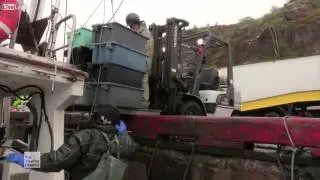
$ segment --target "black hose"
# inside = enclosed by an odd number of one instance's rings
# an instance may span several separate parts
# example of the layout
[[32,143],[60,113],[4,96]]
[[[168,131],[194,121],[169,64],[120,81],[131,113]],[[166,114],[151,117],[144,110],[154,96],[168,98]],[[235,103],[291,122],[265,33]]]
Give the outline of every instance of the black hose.
[[[38,151],[38,146],[40,135],[40,130],[42,123],[42,118],[41,117],[39,123],[38,125],[39,127],[37,129],[36,143],[35,147],[36,145],[36,151]],[[41,111],[40,116],[40,117],[44,116],[43,115],[43,111]]]
[[30,103],[32,102],[29,102],[26,104],[33,116],[33,122],[31,134],[30,149],[28,150],[33,151],[35,151],[37,147],[36,146],[38,139],[35,138],[37,138],[37,134],[36,134],[38,130],[38,114],[37,109]]

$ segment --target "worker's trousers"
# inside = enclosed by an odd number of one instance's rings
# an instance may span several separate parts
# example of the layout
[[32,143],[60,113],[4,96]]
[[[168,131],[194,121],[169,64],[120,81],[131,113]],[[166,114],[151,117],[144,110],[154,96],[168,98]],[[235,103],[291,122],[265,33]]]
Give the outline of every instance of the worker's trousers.
[[143,96],[143,104],[144,108],[148,108],[150,104],[149,97],[150,96],[149,93],[149,74],[151,74],[151,72],[152,60],[148,58],[147,61],[147,65],[146,63],[147,70],[142,80]]
[[149,104],[150,104],[149,99],[149,75],[146,73],[143,78],[142,82],[143,90],[143,104],[144,108],[148,108]]

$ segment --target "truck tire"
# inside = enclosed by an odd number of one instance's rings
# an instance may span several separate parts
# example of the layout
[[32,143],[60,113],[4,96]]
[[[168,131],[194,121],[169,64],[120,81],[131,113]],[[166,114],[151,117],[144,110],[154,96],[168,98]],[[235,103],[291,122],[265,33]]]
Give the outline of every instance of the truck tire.
[[179,114],[182,115],[186,115],[199,116],[203,116],[205,114],[202,109],[200,105],[197,102],[193,101],[187,101],[182,105],[180,106],[179,110]]

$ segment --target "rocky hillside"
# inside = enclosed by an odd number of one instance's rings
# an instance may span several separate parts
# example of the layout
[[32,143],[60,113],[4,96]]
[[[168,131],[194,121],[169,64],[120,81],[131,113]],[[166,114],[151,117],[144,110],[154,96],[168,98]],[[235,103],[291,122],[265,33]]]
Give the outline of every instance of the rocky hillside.
[[[208,31],[212,31],[219,36],[231,42],[233,46],[233,55],[235,64],[242,64],[273,60],[313,55],[320,54],[320,0],[292,0],[280,8],[273,7],[270,13],[258,19],[247,17],[240,20],[239,23],[230,25],[219,25],[202,28],[192,29],[185,33],[192,34]],[[227,61],[227,51],[220,49],[211,49],[207,51],[208,64],[218,66],[218,67],[225,66]],[[190,54],[186,56],[187,61],[191,58]]]

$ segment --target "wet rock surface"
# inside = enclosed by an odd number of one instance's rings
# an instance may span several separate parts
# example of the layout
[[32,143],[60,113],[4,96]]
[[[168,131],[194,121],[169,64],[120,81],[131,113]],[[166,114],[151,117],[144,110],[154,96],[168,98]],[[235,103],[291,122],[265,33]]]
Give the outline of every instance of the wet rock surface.
[[[232,158],[218,157],[206,155],[195,154],[192,156],[188,153],[183,153],[171,150],[163,150],[157,151],[156,155],[153,155],[154,149],[149,147],[147,147],[136,153],[134,158],[130,159],[125,180],[129,180],[138,179],[147,180],[147,173],[150,167],[151,167],[149,180],[223,180],[272,180],[282,180],[283,177],[277,163],[273,163],[253,160],[246,159]],[[150,166],[152,157],[153,157],[152,166]]]

